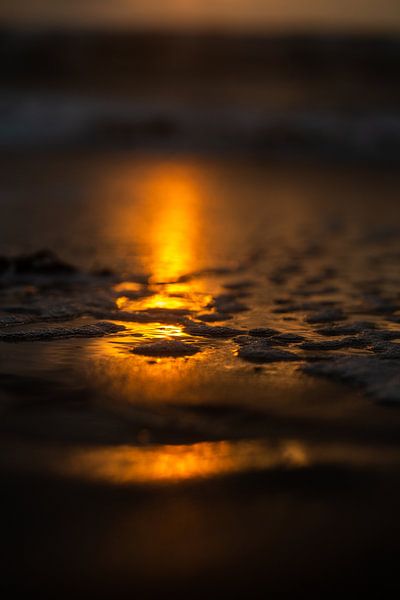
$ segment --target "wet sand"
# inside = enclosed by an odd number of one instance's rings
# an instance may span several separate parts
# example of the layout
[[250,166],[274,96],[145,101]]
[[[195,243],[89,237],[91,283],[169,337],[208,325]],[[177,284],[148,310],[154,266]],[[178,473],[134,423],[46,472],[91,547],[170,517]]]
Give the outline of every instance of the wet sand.
[[192,597],[225,592],[234,597],[264,593],[292,595],[300,589],[317,598],[342,591],[387,593],[399,590],[394,564],[398,550],[400,380],[398,374],[400,327],[399,283],[398,174],[389,168],[289,163],[173,155],[144,156],[132,153],[79,155],[53,155],[2,159],[0,246],[0,293],[1,475],[3,491],[4,538],[8,571],[1,584],[7,589],[52,596],[91,595],[98,597],[160,597],[160,593],[186,593]]

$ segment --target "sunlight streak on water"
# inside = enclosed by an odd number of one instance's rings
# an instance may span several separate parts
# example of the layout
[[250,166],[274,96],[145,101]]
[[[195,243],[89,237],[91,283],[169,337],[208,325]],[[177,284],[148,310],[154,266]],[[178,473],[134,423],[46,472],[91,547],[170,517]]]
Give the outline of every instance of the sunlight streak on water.
[[308,462],[306,454],[302,447],[295,442],[288,442],[277,448],[268,448],[265,443],[248,441],[234,442],[222,441],[218,442],[205,442],[191,445],[150,447],[145,448],[123,447],[91,450],[78,453],[71,461],[67,461],[65,466],[66,472],[86,478],[114,483],[176,482],[189,479],[206,478],[252,470],[257,470],[280,466],[295,468],[306,466]]
[[[31,446],[30,468],[48,469],[64,476],[113,484],[177,483],[192,479],[204,479],[232,474],[280,468],[301,468],[309,465],[309,459],[306,449],[299,443],[293,440],[283,441],[277,445],[269,444],[265,441],[243,440],[237,442],[223,440],[215,442],[201,442],[187,445],[109,446],[67,449],[53,447],[54,452],[47,454],[38,446]],[[12,460],[18,468],[18,452]],[[146,431],[142,431],[141,437],[146,440]],[[20,466],[24,466],[23,458]]]
[[137,203],[129,204],[124,213],[117,217],[113,214],[114,226],[123,238],[131,236],[133,230],[140,246],[147,249],[141,257],[144,270],[150,274],[148,290],[150,294],[135,298],[136,293],[140,296],[141,285],[128,280],[115,286],[115,291],[121,294],[116,301],[117,308],[124,310],[169,309],[201,310],[211,301],[211,295],[205,293],[203,282],[199,279],[187,281],[179,280],[202,267],[201,259],[204,254],[204,223],[206,207],[205,189],[202,169],[194,165],[181,162],[161,162],[147,166],[142,170],[140,180],[130,184],[127,173],[126,190],[129,195],[137,198]]
[[150,240],[151,250],[151,263],[152,281],[157,282],[166,282],[173,281],[196,268],[196,253],[199,242],[199,224],[200,214],[199,207],[201,200],[200,187],[193,169],[183,168],[178,165],[165,166],[161,165],[150,172],[148,179],[143,182],[143,197],[149,198],[148,228],[147,233]]
[[64,477],[71,477],[90,482],[98,482],[113,485],[176,484],[190,480],[200,480],[261,471],[306,469],[318,466],[345,465],[360,468],[397,469],[400,462],[399,449],[388,447],[378,448],[360,444],[310,443],[290,439],[272,443],[265,440],[253,440],[202,442],[185,445],[146,445],[146,433],[145,429],[140,436],[145,445],[101,446],[65,448],[54,446],[51,452],[37,444],[19,445],[19,451],[15,452],[15,446],[3,447],[4,454],[0,466],[6,461],[16,468],[53,472]]
[[[96,386],[112,395],[116,394],[123,401],[134,405],[138,402],[152,405],[166,402],[179,403],[179,397],[183,392],[186,400],[197,396],[196,386],[207,374],[207,367],[213,350],[206,350],[189,357],[150,357],[137,355],[130,352],[131,348],[138,344],[166,339],[172,339],[190,341],[189,336],[185,335],[178,325],[164,325],[152,323],[135,325],[131,335],[119,342],[111,343],[105,339],[97,340],[91,347],[86,365],[92,381],[96,381]],[[190,384],[194,385],[193,391],[189,389]]]

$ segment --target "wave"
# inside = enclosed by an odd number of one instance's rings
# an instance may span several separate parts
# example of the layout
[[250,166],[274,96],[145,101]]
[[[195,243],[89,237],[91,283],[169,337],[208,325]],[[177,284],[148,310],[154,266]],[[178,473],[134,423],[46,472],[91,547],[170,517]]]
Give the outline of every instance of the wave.
[[63,146],[137,147],[229,151],[233,152],[255,150],[260,153],[268,153],[280,156],[316,156],[398,161],[400,157],[400,112],[377,111],[313,110],[286,109],[278,110],[232,106],[192,105],[162,101],[145,102],[64,94],[8,92],[0,96],[0,144],[2,149]]

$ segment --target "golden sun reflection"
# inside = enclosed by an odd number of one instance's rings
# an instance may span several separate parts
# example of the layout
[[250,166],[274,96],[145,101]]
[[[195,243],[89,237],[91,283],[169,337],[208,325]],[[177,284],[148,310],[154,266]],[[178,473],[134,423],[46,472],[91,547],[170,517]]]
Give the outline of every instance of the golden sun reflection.
[[197,400],[198,396],[197,389],[204,377],[204,370],[199,367],[210,361],[215,350],[206,349],[191,356],[173,357],[150,357],[134,354],[130,352],[133,346],[163,339],[172,339],[186,341],[190,340],[190,336],[184,333],[180,325],[173,324],[169,325],[157,323],[136,324],[131,334],[124,338],[119,338],[112,341],[103,338],[94,341],[90,345],[85,364],[85,368],[89,378],[102,392],[112,397],[118,397],[121,402],[119,406],[123,412],[125,403],[130,406],[140,399],[140,404],[169,403],[175,403],[184,389],[186,401]]
[[299,468],[308,465],[308,460],[304,448],[296,442],[286,442],[275,447],[260,441],[242,441],[238,442],[221,441],[217,442],[203,442],[191,445],[174,445],[139,447],[128,446],[82,450],[74,454],[64,465],[65,472],[71,475],[118,484],[162,482],[172,483],[190,479],[205,478],[256,470],[281,467]]
[[201,188],[196,177],[196,171],[192,168],[175,165],[162,165],[150,172],[150,176],[144,180],[142,192],[150,210],[147,216],[148,224],[147,234],[150,241],[150,267],[153,282],[168,282],[175,281],[180,277],[197,268],[197,255],[199,244],[199,228],[201,193]]
[[186,279],[187,275],[199,271],[207,265],[203,263],[207,248],[205,241],[203,221],[206,207],[204,174],[196,165],[185,162],[167,162],[148,165],[142,170],[140,180],[132,183],[132,196],[137,200],[118,217],[116,226],[123,240],[136,231],[135,243],[140,247],[141,267],[149,276],[149,282],[146,289],[147,293],[143,293],[144,287],[129,281],[117,284],[113,289],[119,295],[115,303],[119,309],[127,311],[157,309],[178,310],[182,309],[198,311],[205,308],[211,302],[211,295],[205,293],[204,284],[200,278]]
[[[202,293],[189,290],[185,293],[175,293],[172,291],[173,283],[168,286],[150,286],[150,289],[154,290],[154,294],[138,299],[132,299],[126,296],[121,296],[116,299],[116,304],[119,309],[127,311],[133,311],[151,309],[158,309],[179,310],[183,309],[196,311],[205,309],[209,305],[213,297],[209,294]],[[199,287],[198,281],[196,286]]]
[[142,284],[141,284],[134,282],[129,281],[125,281],[117,284],[113,286],[114,291],[119,292],[140,292],[143,288]]
[[[0,466],[12,464],[15,469],[54,473],[66,477],[115,485],[178,484],[186,481],[208,479],[244,473],[287,469],[291,470],[330,465],[342,465],[360,468],[377,468],[381,474],[382,469],[398,469],[400,464],[400,451],[391,445],[378,447],[367,444],[336,442],[315,442],[291,439],[285,439],[275,442],[259,439],[248,439],[235,441],[223,440],[215,442],[201,442],[188,445],[167,445],[79,446],[71,447],[52,445],[50,453],[48,444],[18,442],[18,452],[14,443],[1,445]],[[142,444],[146,444],[151,433],[144,429],[136,436]]]

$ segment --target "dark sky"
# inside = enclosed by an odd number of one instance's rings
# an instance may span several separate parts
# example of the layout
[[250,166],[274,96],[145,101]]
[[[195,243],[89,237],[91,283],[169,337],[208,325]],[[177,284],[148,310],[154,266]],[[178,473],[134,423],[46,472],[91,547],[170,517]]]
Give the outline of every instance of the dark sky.
[[319,29],[332,28],[373,29],[400,30],[400,0],[0,0],[0,20],[9,23],[47,25],[51,24],[76,25],[84,25],[142,26],[151,25],[173,27],[198,26],[196,27],[213,26],[232,28],[314,28]]

